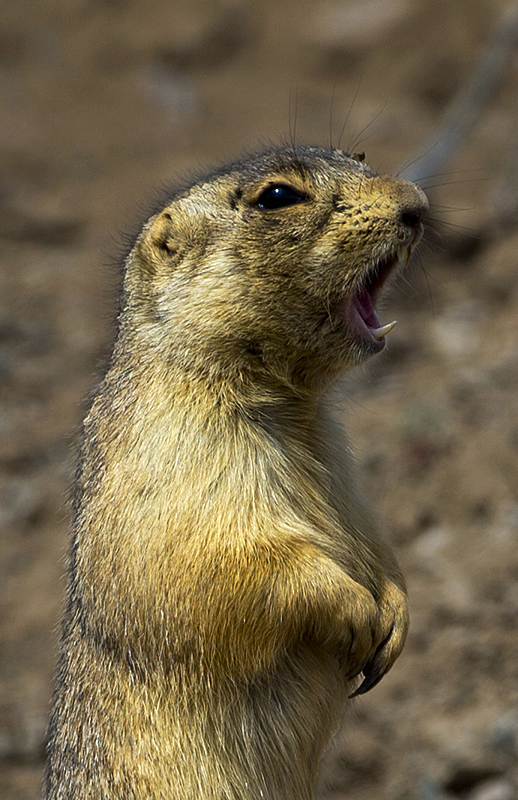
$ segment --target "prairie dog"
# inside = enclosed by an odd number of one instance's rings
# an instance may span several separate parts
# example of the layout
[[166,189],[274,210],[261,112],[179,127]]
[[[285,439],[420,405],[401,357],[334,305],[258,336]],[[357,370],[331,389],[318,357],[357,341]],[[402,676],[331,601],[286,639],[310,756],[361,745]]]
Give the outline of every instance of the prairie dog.
[[145,224],[126,262],[117,337],[111,360],[85,421],[74,492],[68,593],[50,734],[46,799],[135,800],[305,800],[313,799],[320,758],[338,727],[347,696],[369,690],[386,673],[402,650],[408,626],[405,586],[395,560],[379,536],[377,522],[358,492],[345,438],[326,407],[326,392],[343,370],[382,350],[391,325],[380,325],[374,302],[389,275],[406,262],[420,237],[428,200],[418,186],[379,174],[341,150],[300,147],[274,149],[216,170],[173,195]]

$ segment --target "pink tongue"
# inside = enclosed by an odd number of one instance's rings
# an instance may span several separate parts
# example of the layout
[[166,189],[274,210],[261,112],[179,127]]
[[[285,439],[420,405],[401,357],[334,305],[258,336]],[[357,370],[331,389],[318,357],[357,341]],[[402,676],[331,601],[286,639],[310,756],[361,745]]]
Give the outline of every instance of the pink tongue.
[[355,297],[353,303],[359,315],[368,328],[376,328],[380,327],[380,322],[375,310],[375,309],[370,293],[365,289],[361,289]]

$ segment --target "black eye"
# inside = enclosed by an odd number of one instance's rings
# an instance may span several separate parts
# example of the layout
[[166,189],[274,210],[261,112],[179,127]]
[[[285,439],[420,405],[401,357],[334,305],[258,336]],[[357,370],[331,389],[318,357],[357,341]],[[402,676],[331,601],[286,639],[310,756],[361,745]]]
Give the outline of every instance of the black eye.
[[261,209],[270,210],[281,208],[297,204],[306,201],[306,196],[288,185],[282,184],[276,184],[270,186],[263,191],[255,204]]

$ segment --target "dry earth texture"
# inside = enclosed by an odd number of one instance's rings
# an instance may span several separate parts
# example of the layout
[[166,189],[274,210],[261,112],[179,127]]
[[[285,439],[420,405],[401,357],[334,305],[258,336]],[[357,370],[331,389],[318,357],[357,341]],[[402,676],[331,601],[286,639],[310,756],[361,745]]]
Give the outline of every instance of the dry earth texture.
[[[0,796],[5,800],[33,800],[38,798],[62,593],[68,522],[66,491],[71,480],[75,432],[100,364],[109,346],[117,280],[115,232],[132,227],[140,204],[186,169],[226,160],[260,143],[295,137],[298,142],[337,143],[342,130],[342,145],[366,152],[368,162],[379,171],[396,171],[432,134],[452,96],[467,78],[507,0],[269,0],[258,3],[216,0],[54,0],[36,5],[30,0],[6,0],[0,12],[0,375],[2,399],[0,414]],[[369,696],[354,703],[323,771],[321,797],[330,800],[512,800],[518,796],[518,229],[517,72],[512,64],[471,137],[443,174],[425,179],[435,210],[419,260],[389,299],[383,320],[400,319],[386,352],[349,378],[342,389],[344,420],[355,438],[367,492],[378,505],[409,585],[412,622],[407,648],[395,668]]]

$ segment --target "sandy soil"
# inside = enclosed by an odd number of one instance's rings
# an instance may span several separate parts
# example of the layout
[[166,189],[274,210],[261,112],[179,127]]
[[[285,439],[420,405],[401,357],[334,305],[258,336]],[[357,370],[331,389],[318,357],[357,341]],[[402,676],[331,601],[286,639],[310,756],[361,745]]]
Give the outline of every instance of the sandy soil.
[[[172,184],[184,170],[230,158],[267,140],[287,139],[290,130],[299,142],[336,143],[342,130],[343,145],[365,151],[373,168],[393,172],[416,154],[435,129],[450,98],[469,75],[506,0],[289,0],[252,3],[224,0],[50,0],[42,4],[21,0],[5,3],[0,13],[0,376],[2,399],[0,410],[0,796],[6,800],[33,800],[39,793],[61,599],[68,524],[66,493],[71,477],[75,431],[111,336],[120,231],[131,227],[157,187]],[[513,65],[471,137],[443,176],[430,178],[433,218],[419,259],[389,301],[383,319],[399,318],[387,352],[352,377],[344,388],[344,420],[356,440],[367,492],[377,503],[408,580],[413,623],[406,650],[393,671],[366,698],[355,702],[323,770],[321,798],[361,800],[512,800],[518,796],[518,407],[518,222],[516,145],[518,75]]]

